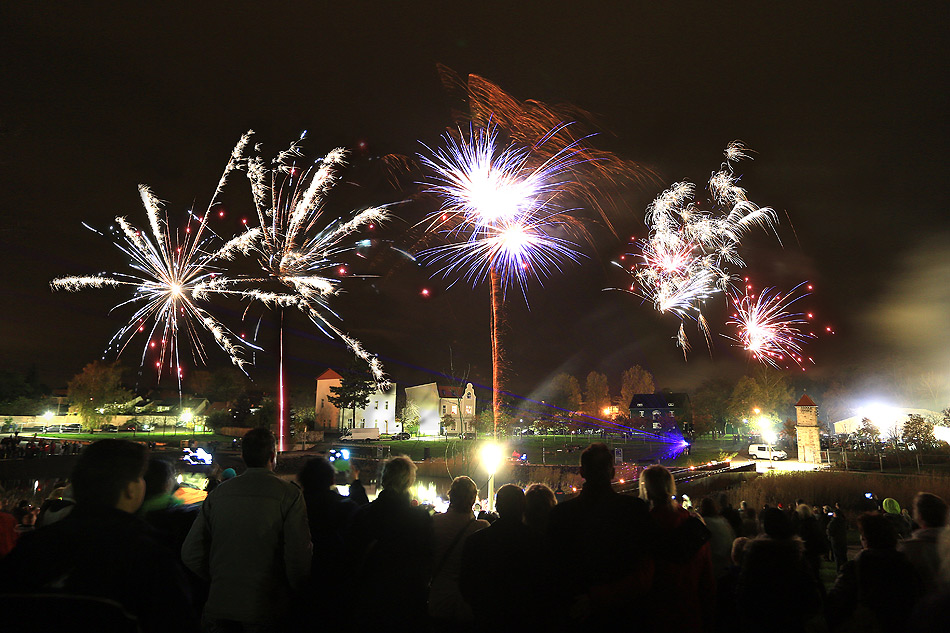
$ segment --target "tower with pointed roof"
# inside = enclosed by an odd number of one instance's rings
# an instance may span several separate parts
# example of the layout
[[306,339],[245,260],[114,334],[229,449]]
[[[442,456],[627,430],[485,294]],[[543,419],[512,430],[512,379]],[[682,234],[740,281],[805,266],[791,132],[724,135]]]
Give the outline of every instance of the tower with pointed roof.
[[796,405],[798,454],[799,462],[817,464],[821,463],[818,418],[818,406],[807,394],[803,394]]

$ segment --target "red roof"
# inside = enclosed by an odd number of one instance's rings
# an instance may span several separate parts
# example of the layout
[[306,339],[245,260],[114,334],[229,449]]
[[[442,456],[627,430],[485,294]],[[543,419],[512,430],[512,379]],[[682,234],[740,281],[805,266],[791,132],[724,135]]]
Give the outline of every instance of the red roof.
[[815,402],[806,394],[804,394],[795,406],[806,406],[813,407],[817,406]]
[[460,387],[452,386],[438,386],[438,393],[441,398],[462,398],[464,394],[464,389]]
[[331,369],[328,369],[317,377],[317,380],[327,380],[342,379],[341,375]]

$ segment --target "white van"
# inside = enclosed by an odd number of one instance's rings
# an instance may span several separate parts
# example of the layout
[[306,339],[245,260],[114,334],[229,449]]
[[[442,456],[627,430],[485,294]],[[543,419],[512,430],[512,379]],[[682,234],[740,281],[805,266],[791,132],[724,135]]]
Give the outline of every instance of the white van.
[[751,459],[761,459],[784,460],[788,457],[786,452],[773,446],[771,448],[766,444],[753,444],[749,446],[748,452]]
[[343,441],[378,441],[380,437],[379,428],[377,427],[372,427],[368,428],[357,428],[345,429],[341,435],[340,440]]

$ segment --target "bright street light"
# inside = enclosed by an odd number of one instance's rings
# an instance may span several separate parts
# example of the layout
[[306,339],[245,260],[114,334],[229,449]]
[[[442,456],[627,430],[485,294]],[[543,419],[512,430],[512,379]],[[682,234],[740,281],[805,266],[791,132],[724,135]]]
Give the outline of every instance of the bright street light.
[[481,448],[480,454],[482,465],[489,474],[488,487],[488,511],[491,512],[494,508],[494,475],[500,465],[502,458],[502,449],[500,445],[492,443],[486,443]]

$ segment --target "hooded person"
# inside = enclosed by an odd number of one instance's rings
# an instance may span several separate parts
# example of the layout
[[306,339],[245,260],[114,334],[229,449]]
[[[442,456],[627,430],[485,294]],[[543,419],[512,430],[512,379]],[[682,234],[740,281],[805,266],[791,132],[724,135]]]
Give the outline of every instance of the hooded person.
[[884,512],[884,516],[896,531],[899,539],[905,539],[909,537],[911,533],[911,527],[910,523],[904,516],[901,511],[901,507],[898,501],[893,498],[885,498],[882,504],[882,508]]

